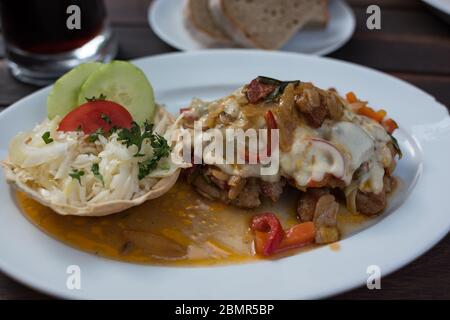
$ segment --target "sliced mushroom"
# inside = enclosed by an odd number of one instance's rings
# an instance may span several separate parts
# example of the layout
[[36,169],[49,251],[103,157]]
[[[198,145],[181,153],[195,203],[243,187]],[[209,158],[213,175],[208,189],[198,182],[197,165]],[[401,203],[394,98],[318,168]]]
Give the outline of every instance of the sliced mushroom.
[[335,201],[335,197],[331,194],[320,196],[316,206],[313,220],[316,227],[316,243],[320,244],[334,242],[339,240],[339,231],[337,227],[337,214],[339,210],[339,204]]

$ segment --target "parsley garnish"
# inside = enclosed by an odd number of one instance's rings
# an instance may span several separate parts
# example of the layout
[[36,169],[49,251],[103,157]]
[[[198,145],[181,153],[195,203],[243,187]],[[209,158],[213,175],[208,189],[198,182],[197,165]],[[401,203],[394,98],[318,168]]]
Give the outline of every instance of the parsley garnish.
[[54,141],[50,136],[50,132],[48,131],[46,132],[42,135],[42,137],[43,141],[47,144],[49,144],[53,142]]
[[144,129],[142,132],[140,126],[133,121],[131,129],[123,128],[118,133],[118,140],[125,144],[128,148],[133,145],[137,146],[138,152],[133,156],[138,157],[146,156],[140,153],[144,139],[150,139],[150,143],[153,149],[153,153],[152,157],[144,161],[138,163],[139,169],[138,178],[141,180],[157,167],[158,163],[161,159],[169,156],[171,149],[165,138],[158,134],[153,132],[153,125],[146,122],[144,124]]
[[108,115],[102,113],[101,115],[101,119],[105,121],[107,124],[112,125],[112,121]]
[[157,167],[158,163],[161,159],[169,156],[171,149],[167,142],[165,138],[156,133],[155,133],[150,137],[151,141],[151,145],[153,149],[153,153],[152,157],[144,161],[139,163],[139,170],[138,177],[140,181],[144,178],[152,171]]
[[90,134],[87,138],[87,141],[92,143],[98,140],[100,135],[106,137],[115,133],[120,129],[116,126],[112,126],[110,130],[106,133],[103,130],[103,128],[98,128],[95,132]]
[[88,142],[92,142],[92,143],[98,140],[99,136],[99,135],[103,135],[103,136],[105,135],[102,128],[97,129],[94,133],[90,134],[87,138]]
[[114,125],[114,126],[111,127],[109,131],[109,134],[112,134],[118,131],[119,129],[119,127],[118,127]]
[[136,145],[138,149],[137,153],[133,156],[138,157],[143,156],[143,154],[140,154],[140,149],[141,151],[143,141],[148,138],[151,139],[153,135],[152,130],[153,132],[153,124],[150,124],[147,122],[144,123],[144,130],[142,133],[140,126],[135,122],[133,122],[131,129],[123,128],[118,134],[118,140],[125,144],[128,148],[132,145]]
[[106,100],[106,95],[102,94],[101,94],[97,97],[94,96],[90,98],[89,97],[85,97],[86,101],[91,102],[97,101],[100,100]]
[[98,163],[94,163],[93,165],[92,163],[91,170],[92,172],[97,179],[102,182],[103,186],[104,184],[104,180],[102,175],[100,174],[99,169],[99,165]]
[[81,186],[81,177],[84,176],[85,172],[82,170],[80,170],[73,168],[71,173],[69,173],[69,176],[73,178],[74,179],[78,180],[78,181]]

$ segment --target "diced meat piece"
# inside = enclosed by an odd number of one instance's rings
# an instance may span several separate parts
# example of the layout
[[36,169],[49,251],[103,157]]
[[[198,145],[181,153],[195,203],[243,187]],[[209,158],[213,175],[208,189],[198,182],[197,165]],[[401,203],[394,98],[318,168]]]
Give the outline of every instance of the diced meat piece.
[[229,189],[228,194],[228,198],[231,200],[235,200],[242,191],[244,188],[246,184],[246,179],[238,176],[231,176],[228,182]]
[[334,196],[330,194],[328,190],[324,189],[311,189],[302,194],[299,200],[297,210],[299,216],[302,222],[313,221],[316,228],[316,236],[315,241],[320,244],[333,242],[339,240],[339,231],[337,227],[337,214],[339,210],[339,205],[336,201]]
[[364,215],[370,216],[379,214],[385,209],[386,205],[386,193],[384,189],[383,191],[378,194],[372,193],[366,193],[359,191],[356,196],[356,205],[357,211]]
[[260,206],[261,202],[259,197],[260,191],[260,187],[255,179],[251,178],[247,182],[241,193],[239,194],[237,198],[232,201],[232,204],[238,207],[243,208],[255,208]]
[[266,196],[274,202],[276,202],[280,197],[283,191],[284,185],[285,187],[286,181],[283,179],[278,180],[280,181],[274,182],[269,182],[261,181],[260,186],[261,184],[261,191],[262,195]]
[[221,190],[214,185],[205,181],[204,177],[202,175],[198,175],[193,181],[193,185],[196,187],[197,191],[203,195],[204,196],[210,199],[221,199]]
[[316,236],[315,240],[317,244],[329,243],[334,242],[339,240],[339,231],[337,227],[337,216],[339,209],[339,204],[335,201],[335,197],[330,194],[321,196],[317,202],[314,214],[314,222],[316,229]]
[[339,231],[337,227],[328,227],[323,226],[319,227],[316,227],[315,243],[320,244],[332,243],[337,241],[340,239],[340,235]]
[[311,88],[312,89],[305,89],[302,95],[298,95],[295,100],[297,108],[304,117],[308,124],[309,125],[314,128],[318,128],[321,126],[328,114],[328,110],[325,104],[321,100],[319,92],[315,89]]
[[334,120],[340,120],[342,117],[344,112],[343,111],[344,109],[342,103],[339,99],[339,98],[336,94],[332,92],[328,92],[326,99],[326,103],[329,114],[329,117]]
[[395,189],[397,182],[397,180],[393,177],[386,174],[383,179],[384,189],[386,193],[387,194],[391,193]]
[[319,106],[311,108],[311,110],[303,113],[309,125],[314,128],[320,128],[323,123],[327,115],[327,113],[326,108],[322,105]]
[[264,99],[268,96],[276,89],[276,85],[272,84],[266,84],[261,82],[257,79],[255,79],[251,81],[251,82],[246,88],[246,96],[249,102],[252,103],[257,103]]
[[315,87],[311,84],[305,84],[301,87],[301,91],[296,94],[295,101],[295,105],[306,121],[311,127],[317,128],[321,126],[326,118],[330,118],[334,120],[341,120],[343,113],[343,105],[338,95],[334,92],[321,90]]
[[222,124],[229,124],[236,120],[236,118],[229,114],[224,112],[222,112],[219,116],[219,122]]
[[304,222],[313,221],[316,205],[320,197],[329,193],[327,189],[309,189],[308,191],[301,193],[297,206],[297,213],[301,221]]
[[326,194],[321,196],[317,202],[314,213],[314,222],[316,226],[337,227],[337,214],[339,210],[339,205],[336,201],[334,196],[330,194]]
[[207,173],[219,180],[227,182],[229,178],[229,175],[222,171],[214,168],[210,168]]
[[213,183],[218,187],[223,190],[225,190],[227,187],[227,182],[216,178],[215,176],[209,176],[209,178],[211,181]]
[[225,173],[217,169],[211,168],[209,168],[205,174],[208,176],[211,181],[212,182],[221,189],[223,190],[227,188],[227,185],[229,176]]
[[217,200],[242,208],[255,208],[261,205],[260,195],[263,195],[269,198],[274,202],[278,200],[281,195],[286,182],[285,178],[273,183],[265,182],[257,178],[245,178],[237,176],[231,176],[215,167],[209,166],[196,165],[184,171],[188,183],[192,184],[201,195],[209,199]]

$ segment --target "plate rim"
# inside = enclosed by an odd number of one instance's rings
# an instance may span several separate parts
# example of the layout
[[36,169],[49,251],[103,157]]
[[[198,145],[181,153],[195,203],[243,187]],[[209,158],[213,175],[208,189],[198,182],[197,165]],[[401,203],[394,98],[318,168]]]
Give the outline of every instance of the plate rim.
[[[147,21],[150,27],[159,39],[174,48],[178,50],[190,52],[191,51],[196,51],[215,50],[216,48],[191,48],[181,45],[167,34],[156,21],[155,16],[159,7],[164,3],[164,0],[154,0],[149,6],[147,10]],[[355,32],[356,28],[356,20],[355,13],[345,0],[334,0],[334,2],[344,10],[351,26],[348,32],[338,41],[333,43],[333,44],[311,53],[307,53],[310,55],[319,56],[324,56],[336,51],[345,45],[351,39]],[[217,48],[219,49],[226,49],[253,50],[248,48]],[[281,49],[274,51],[287,52],[293,52],[295,51],[288,51]],[[302,54],[307,54],[302,52],[296,52]]]
[[[228,54],[244,54],[248,53],[260,55],[286,55],[296,57],[301,59],[328,60],[353,67],[364,69],[392,79],[417,90],[421,93],[434,100],[433,107],[442,111],[442,108],[447,111],[447,117],[449,117],[447,108],[436,100],[433,96],[421,89],[409,83],[377,70],[353,63],[327,57],[320,57],[289,52],[265,52],[257,50],[235,49],[217,49],[215,50],[205,50],[186,52],[177,52],[139,58],[131,61],[138,64],[150,59],[163,59],[167,57],[174,56],[201,55],[209,55],[217,53]],[[17,281],[35,289],[57,297],[81,299],[83,295],[76,292],[56,290],[48,287],[42,282],[35,279],[20,275],[7,266],[3,258],[0,258],[0,270]],[[389,274],[401,268],[422,255],[435,245],[448,233],[450,227],[450,223],[445,230],[442,228],[440,233],[419,250],[402,261],[389,268],[385,275]],[[362,285],[361,279],[355,279],[353,282],[332,290],[327,290],[329,294],[317,294],[317,296],[312,295],[307,298],[322,298],[341,293]],[[14,109],[16,104],[26,103],[26,100],[32,100],[38,95],[48,90],[50,86],[48,86],[28,95],[14,103],[5,110],[0,113],[0,122]],[[109,259],[99,258],[109,262]],[[422,179],[419,179],[418,184],[420,184]],[[77,250],[72,248],[67,247],[68,249]],[[234,265],[224,267],[233,267]],[[199,269],[205,268],[201,266]]]
[[436,0],[422,0],[424,3],[439,11],[443,14],[450,16],[450,2],[448,6],[444,4],[440,1]]

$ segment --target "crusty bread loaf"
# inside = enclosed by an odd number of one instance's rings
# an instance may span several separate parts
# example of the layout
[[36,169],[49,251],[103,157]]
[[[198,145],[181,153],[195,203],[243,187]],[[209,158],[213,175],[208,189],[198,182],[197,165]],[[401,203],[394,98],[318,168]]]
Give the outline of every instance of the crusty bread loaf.
[[311,19],[305,26],[305,28],[312,29],[310,28],[315,29],[324,28],[327,26],[329,19],[328,4],[328,0],[317,0],[318,4],[313,6],[311,9],[314,11],[311,17]]
[[210,12],[209,7],[209,0],[185,0],[184,22],[187,29],[193,37],[195,39],[207,47],[213,47],[232,46],[233,42],[223,30],[217,25]]
[[273,50],[279,49],[297,32],[309,22],[319,11],[323,9],[323,0],[209,0],[209,5],[213,16],[217,24],[221,26],[234,41],[242,46]]

